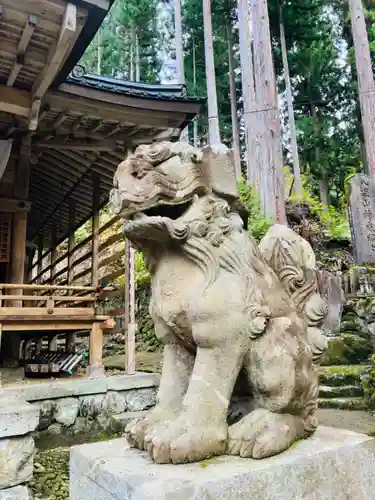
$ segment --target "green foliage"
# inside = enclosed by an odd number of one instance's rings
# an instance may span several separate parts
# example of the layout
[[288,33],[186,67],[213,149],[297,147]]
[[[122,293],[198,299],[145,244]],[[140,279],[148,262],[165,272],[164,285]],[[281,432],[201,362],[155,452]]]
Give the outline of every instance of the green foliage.
[[253,187],[248,184],[242,178],[238,184],[239,195],[241,200],[248,212],[248,226],[249,230],[255,239],[258,241],[265,235],[272,223],[269,219],[264,218],[260,210],[260,203],[259,194],[255,191]]
[[135,272],[136,284],[137,288],[145,285],[149,285],[150,283],[150,275],[145,265],[143,257],[141,253],[140,252],[136,252],[135,259]]
[[363,388],[365,400],[368,406],[368,408],[374,410],[375,408],[375,355],[372,355],[369,360],[369,365],[361,376],[361,384]]

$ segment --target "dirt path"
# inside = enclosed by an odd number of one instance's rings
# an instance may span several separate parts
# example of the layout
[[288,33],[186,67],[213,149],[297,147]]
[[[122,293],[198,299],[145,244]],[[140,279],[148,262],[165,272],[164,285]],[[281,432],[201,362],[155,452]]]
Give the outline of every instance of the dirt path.
[[321,425],[345,429],[355,432],[371,435],[375,435],[375,416],[373,416],[369,413],[364,411],[352,411],[332,409],[320,409],[317,413],[318,418]]

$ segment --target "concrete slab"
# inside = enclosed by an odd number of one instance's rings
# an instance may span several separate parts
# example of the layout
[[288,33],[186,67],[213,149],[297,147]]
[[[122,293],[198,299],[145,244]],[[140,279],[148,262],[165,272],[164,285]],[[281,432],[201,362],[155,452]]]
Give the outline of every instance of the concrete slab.
[[278,456],[263,460],[246,459],[226,456],[216,458],[200,463],[181,465],[158,465],[153,463],[145,452],[130,449],[125,439],[74,447],[71,452],[70,467],[70,500],[183,500],[329,500],[373,500],[375,488],[375,440],[367,436],[339,429],[320,427],[313,437],[295,444],[292,448]]
[[4,490],[0,490],[0,500],[31,500],[31,495],[27,487],[25,486],[17,486],[15,487],[9,488]]
[[26,401],[37,401],[67,397],[100,394],[106,393],[108,390],[123,391],[132,389],[153,387],[157,386],[159,382],[159,377],[155,374],[138,372],[133,375],[115,375],[110,377],[106,377],[93,379],[84,378],[80,379],[74,378],[66,380],[57,380],[33,384],[24,384],[10,385],[0,391],[0,396],[3,395],[13,396],[24,399]]
[[24,401],[18,398],[15,398],[8,395],[2,395],[0,392],[0,438],[15,436],[24,435],[35,430],[39,421],[39,408]]
[[23,437],[6,438],[0,440],[0,490],[25,483],[32,479],[33,469],[33,460],[35,449],[34,440],[29,436],[21,436]]

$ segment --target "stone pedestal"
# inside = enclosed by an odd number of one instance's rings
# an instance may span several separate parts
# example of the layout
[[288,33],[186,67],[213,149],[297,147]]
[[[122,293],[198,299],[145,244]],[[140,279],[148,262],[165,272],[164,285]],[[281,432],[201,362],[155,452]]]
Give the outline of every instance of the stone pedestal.
[[35,448],[33,439],[29,434],[36,429],[39,419],[39,408],[29,404],[24,401],[1,390],[0,393],[0,500],[22,500],[30,498],[28,490],[26,486],[18,486],[27,482],[32,479],[33,469],[33,459]]
[[226,456],[215,458],[199,463],[184,465],[155,465],[145,452],[129,449],[125,439],[74,447],[71,452],[70,473],[70,500],[200,500],[329,500],[373,500],[375,492],[375,440],[367,436],[333,428],[321,427],[310,439],[298,442],[281,455],[265,460],[244,459]]

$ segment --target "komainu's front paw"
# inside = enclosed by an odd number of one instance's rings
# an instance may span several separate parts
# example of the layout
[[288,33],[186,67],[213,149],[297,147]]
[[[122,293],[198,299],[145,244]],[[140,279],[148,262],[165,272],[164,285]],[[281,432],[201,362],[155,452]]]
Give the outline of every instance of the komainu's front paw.
[[237,423],[229,427],[228,434],[228,439],[226,453],[233,455],[238,455],[244,458],[252,457],[257,459],[269,457],[280,453],[287,449],[297,440],[305,437],[305,431],[302,419],[294,415],[273,413],[265,409],[257,409],[244,417]]
[[145,439],[145,445],[150,455],[155,462],[161,464],[170,463],[179,464],[193,462],[224,454],[227,440],[227,426],[220,427],[195,425],[187,420],[180,418],[172,422],[171,420],[166,426],[162,424],[150,427]]
[[145,436],[150,429],[158,424],[162,425],[164,421],[167,422],[171,419],[176,418],[176,415],[171,412],[168,412],[157,407],[150,412],[147,416],[133,420],[126,426],[125,431],[125,435],[131,447],[136,448],[142,450],[146,449],[145,442]]

